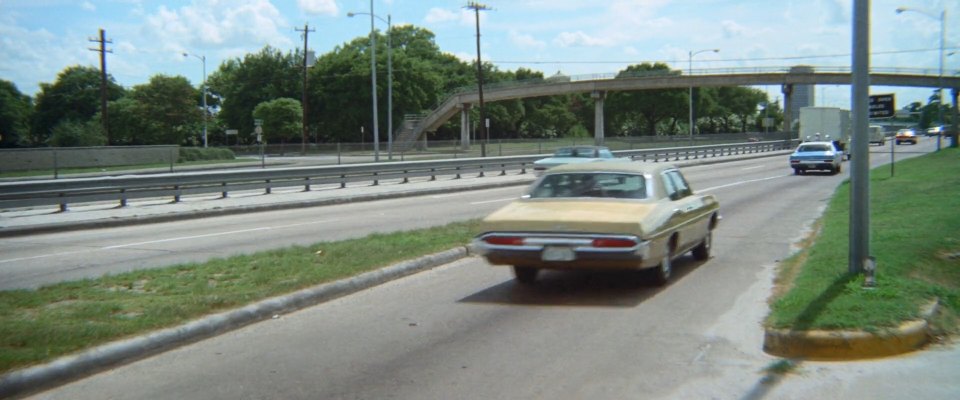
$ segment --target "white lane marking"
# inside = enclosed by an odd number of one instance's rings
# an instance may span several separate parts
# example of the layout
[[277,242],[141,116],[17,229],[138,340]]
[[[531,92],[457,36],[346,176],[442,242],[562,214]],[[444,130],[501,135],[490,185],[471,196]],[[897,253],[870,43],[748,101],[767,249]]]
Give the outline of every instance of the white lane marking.
[[435,199],[445,198],[450,197],[460,196],[469,193],[463,192],[458,192],[456,193],[447,194],[439,195],[431,195],[428,197]]
[[334,222],[339,219],[324,219],[284,225],[262,227],[240,230],[212,233],[208,234],[179,237],[140,242],[109,246],[93,249],[88,249],[69,252],[54,253],[34,256],[0,260],[0,264],[22,261],[53,257],[73,255],[98,251],[117,249],[144,245],[186,240],[229,235],[242,233],[289,228],[307,225]]
[[519,197],[512,197],[510,198],[500,199],[484,201],[474,202],[468,203],[471,205],[477,205],[490,203],[501,202],[512,201],[517,199]]
[[750,183],[763,181],[781,178],[791,176],[790,174],[784,174],[784,175],[768,177],[750,180],[735,182],[728,184],[716,186],[698,190],[698,192],[705,192],[719,189],[724,188]]
[[87,250],[81,250],[70,252],[55,253],[35,256],[9,259],[0,260],[0,264],[3,264],[13,262],[30,260],[50,257],[61,256],[72,255],[90,252],[98,250],[99,249],[89,249]]
[[764,165],[758,165],[756,166],[749,167],[745,168],[740,169],[742,170],[749,170],[763,168],[766,166]]
[[233,231],[217,232],[208,234],[169,238],[157,240],[102,247],[101,250],[108,250],[143,245],[195,239],[220,236],[259,231],[263,231],[288,228],[321,223],[325,223],[337,221],[337,219],[325,219],[284,225],[260,227]]
[[107,250],[123,248],[144,245],[194,239],[221,236],[249,232],[269,230],[273,228],[267,227],[259,227],[250,229],[231,231],[213,233],[209,234],[189,236],[177,237],[148,241],[123,244],[103,247],[99,250]]

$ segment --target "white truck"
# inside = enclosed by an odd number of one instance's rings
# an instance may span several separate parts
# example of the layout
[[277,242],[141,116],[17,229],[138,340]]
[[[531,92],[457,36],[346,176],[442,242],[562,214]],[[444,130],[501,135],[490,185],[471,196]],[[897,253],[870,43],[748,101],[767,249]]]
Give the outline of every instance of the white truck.
[[847,147],[851,137],[851,111],[833,107],[800,107],[800,119],[799,134],[801,141],[831,141],[845,154],[845,158],[849,159],[849,153]]

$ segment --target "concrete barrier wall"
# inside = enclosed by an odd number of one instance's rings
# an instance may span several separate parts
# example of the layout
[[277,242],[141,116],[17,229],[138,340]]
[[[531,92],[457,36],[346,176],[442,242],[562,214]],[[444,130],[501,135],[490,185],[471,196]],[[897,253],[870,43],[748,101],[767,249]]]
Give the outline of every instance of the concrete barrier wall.
[[45,148],[15,149],[0,149],[0,172],[35,170],[51,170],[69,168],[102,167],[147,164],[168,164],[177,160],[179,156],[179,146],[171,145],[159,146],[117,146],[95,147]]

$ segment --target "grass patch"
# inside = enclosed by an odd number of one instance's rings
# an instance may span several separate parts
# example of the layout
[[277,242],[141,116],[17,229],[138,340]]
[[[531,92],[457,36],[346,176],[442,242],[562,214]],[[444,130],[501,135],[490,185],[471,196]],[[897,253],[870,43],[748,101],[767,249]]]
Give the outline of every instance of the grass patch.
[[37,290],[0,291],[0,373],[50,361],[58,357],[123,338],[181,324],[205,315],[236,308],[263,299],[369,271],[402,261],[464,245],[478,233],[478,220],[472,220],[429,229],[373,235],[363,238],[292,247],[200,263],[178,265],[161,269],[150,269],[43,287]]
[[774,296],[766,324],[771,328],[800,330],[819,329],[835,330],[852,329],[879,331],[897,326],[903,321],[920,318],[921,306],[938,297],[948,313],[956,313],[960,307],[960,246],[960,153],[957,149],[945,149],[937,153],[896,162],[896,177],[890,177],[888,165],[871,172],[871,236],[870,251],[877,260],[876,289],[863,289],[863,275],[848,274],[849,218],[849,181],[839,187],[820,222],[821,228],[814,244],[784,263],[777,284],[787,288],[785,294]]

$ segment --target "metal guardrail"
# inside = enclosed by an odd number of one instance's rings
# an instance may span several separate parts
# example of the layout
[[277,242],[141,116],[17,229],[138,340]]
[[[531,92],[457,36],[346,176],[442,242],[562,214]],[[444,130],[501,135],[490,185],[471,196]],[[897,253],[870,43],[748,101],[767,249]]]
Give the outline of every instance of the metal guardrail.
[[[170,197],[175,202],[180,202],[181,196],[218,193],[223,197],[237,191],[262,190],[269,195],[273,189],[300,187],[306,192],[316,185],[338,185],[342,188],[352,182],[372,182],[373,186],[384,180],[398,180],[405,184],[412,178],[425,178],[436,180],[438,176],[452,176],[455,180],[466,174],[476,174],[481,177],[489,173],[505,175],[511,170],[523,174],[545,155],[532,155],[365,164],[267,169],[193,172],[169,174],[139,175],[31,181],[0,183],[0,209],[52,205],[59,205],[61,211],[66,211],[69,204],[110,201],[117,201],[122,208],[130,199],[159,198]],[[794,141],[770,141],[719,145],[614,151],[617,156],[645,162],[668,162],[784,150],[792,148]]]

